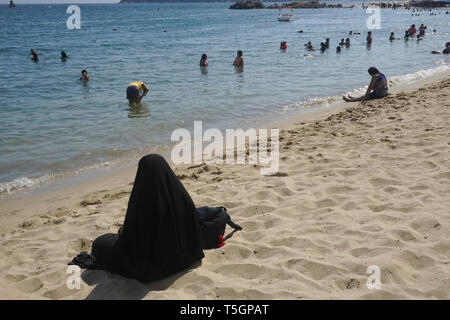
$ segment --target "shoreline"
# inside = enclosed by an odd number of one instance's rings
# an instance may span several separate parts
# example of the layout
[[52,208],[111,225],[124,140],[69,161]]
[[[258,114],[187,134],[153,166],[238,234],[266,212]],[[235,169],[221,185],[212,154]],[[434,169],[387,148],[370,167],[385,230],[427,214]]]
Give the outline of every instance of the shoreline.
[[[392,91],[389,97],[364,103],[350,103],[306,117],[298,117],[280,124],[280,174],[275,176],[261,176],[257,165],[180,165],[173,168],[197,205],[225,206],[235,222],[243,226],[244,230],[236,233],[223,248],[206,251],[202,264],[186,273],[177,274],[157,282],[146,284],[99,270],[83,272],[81,290],[70,290],[65,286],[67,264],[79,251],[89,251],[93,240],[101,234],[117,231],[124,218],[136,168],[129,167],[101,179],[48,194],[1,204],[4,221],[0,231],[0,299],[311,299],[449,299],[450,225],[448,210],[450,203],[448,184],[450,178],[448,122],[450,111],[447,107],[450,95],[450,72],[437,76]],[[368,265],[380,266],[382,289],[373,291],[366,287]]]
[[[79,198],[93,192],[106,189],[111,187],[118,188],[126,184],[134,181],[134,175],[136,171],[138,159],[136,160],[128,161],[120,165],[105,169],[99,169],[86,172],[78,176],[72,176],[55,180],[45,184],[29,190],[20,191],[15,194],[4,196],[4,198],[0,198],[0,216],[3,220],[0,229],[0,233],[23,220],[50,210],[56,210],[59,208],[58,201],[64,202],[64,206],[72,206],[78,204]],[[284,120],[267,123],[259,128],[278,128],[281,130],[289,130],[299,122],[304,122],[323,119],[328,116],[336,114],[352,107],[355,103],[346,103],[343,101],[335,101],[330,106],[324,108],[321,104],[317,109],[310,111],[303,111]],[[442,70],[431,75],[394,86],[390,88],[390,95],[394,95],[405,90],[414,90],[428,84],[438,82],[450,75],[450,70]],[[164,149],[157,151],[170,163],[171,167],[175,167],[170,158],[170,149]],[[23,214],[19,217],[10,213],[22,210]],[[53,204],[48,206],[49,202]],[[14,218],[6,218],[12,216]],[[82,196],[81,193],[86,193]]]
[[[120,174],[117,172],[128,172],[131,167],[136,167],[140,157],[128,159],[119,159],[113,160],[113,164],[105,166],[101,164],[96,169],[88,169],[80,168],[73,171],[83,170],[78,174],[72,174],[51,179],[47,181],[40,182],[36,186],[28,187],[24,187],[9,193],[0,194],[0,215],[4,203],[16,199],[23,199],[39,197],[40,194],[59,193],[61,189],[66,189],[80,185],[86,185],[92,182],[96,184],[101,179],[107,179],[108,176]],[[268,121],[268,118],[261,122],[258,128],[272,128],[276,127],[284,128],[287,124],[302,120],[315,119],[319,117],[341,111],[347,105],[337,96],[325,96],[323,97],[313,97],[319,99],[332,99],[337,98],[338,100],[331,103],[320,103],[310,109],[305,108],[301,110],[291,111],[287,114],[288,117],[279,115],[279,119],[275,121]],[[422,70],[412,74],[401,75],[392,77],[395,78],[404,77],[410,75],[415,75],[424,71],[435,70],[432,74],[418,77],[418,79],[408,80],[399,84],[390,85],[390,91],[392,95],[401,90],[407,89],[410,87],[416,87],[443,77],[446,73],[450,72],[450,68],[439,70],[434,68]],[[174,144],[170,146],[156,146],[145,148],[149,151],[141,152],[141,157],[148,153],[159,153],[163,155],[169,163],[171,163],[169,157],[170,151]],[[352,88],[348,93],[355,93],[355,91],[360,91],[364,88]]]

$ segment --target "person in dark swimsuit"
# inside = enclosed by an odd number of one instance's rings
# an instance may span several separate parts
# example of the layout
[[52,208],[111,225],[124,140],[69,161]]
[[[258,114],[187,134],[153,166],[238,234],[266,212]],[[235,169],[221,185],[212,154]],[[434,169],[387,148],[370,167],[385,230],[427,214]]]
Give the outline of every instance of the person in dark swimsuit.
[[386,76],[380,72],[377,68],[373,67],[368,68],[368,72],[372,77],[371,81],[368,87],[365,95],[360,97],[343,96],[343,99],[347,102],[365,101],[366,100],[379,99],[388,96],[388,84]]

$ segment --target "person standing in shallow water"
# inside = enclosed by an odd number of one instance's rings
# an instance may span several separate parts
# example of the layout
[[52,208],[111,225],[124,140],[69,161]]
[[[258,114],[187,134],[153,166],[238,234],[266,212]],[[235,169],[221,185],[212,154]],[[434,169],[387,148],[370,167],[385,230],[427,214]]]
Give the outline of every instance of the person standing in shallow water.
[[371,45],[372,43],[373,38],[372,37],[372,32],[370,31],[368,31],[368,34],[366,39],[367,41],[367,45]]
[[90,81],[91,79],[88,75],[86,70],[82,70],[81,72],[82,76],[80,77],[80,81]]
[[395,32],[391,32],[389,39],[391,41],[395,40],[396,39],[394,33]]
[[240,50],[238,50],[237,53],[237,55],[233,63],[233,66],[241,68],[244,66],[243,52]]
[[63,51],[61,53],[61,57],[60,57],[62,61],[64,61],[68,58],[67,54]]
[[383,74],[375,67],[370,67],[367,72],[372,76],[371,81],[368,87],[364,96],[359,97],[343,96],[343,99],[347,102],[365,101],[366,100],[379,99],[388,96],[388,84],[387,79],[384,74]]
[[200,67],[207,67],[208,65],[207,55],[206,54],[202,54],[200,62]]
[[130,106],[134,106],[140,104],[144,96],[146,96],[150,89],[148,85],[143,81],[136,81],[131,83],[130,83],[128,87],[127,88],[127,97]]
[[33,49],[31,49],[30,52],[30,57],[32,61],[37,62],[39,61],[39,56],[35,50]]
[[349,48],[350,46],[350,39],[348,38],[346,38],[345,44],[346,48]]

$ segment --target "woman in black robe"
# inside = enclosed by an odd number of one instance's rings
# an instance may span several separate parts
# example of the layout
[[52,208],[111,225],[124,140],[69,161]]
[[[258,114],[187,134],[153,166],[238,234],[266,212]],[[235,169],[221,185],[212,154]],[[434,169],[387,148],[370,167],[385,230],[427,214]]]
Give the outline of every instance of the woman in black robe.
[[123,227],[118,234],[106,234],[99,237],[93,242],[92,254],[95,258],[95,269],[102,269],[144,282],[158,280],[187,268],[195,262],[204,258],[199,224],[194,203],[189,195],[164,158],[155,154],[151,154],[144,157],[140,160]]

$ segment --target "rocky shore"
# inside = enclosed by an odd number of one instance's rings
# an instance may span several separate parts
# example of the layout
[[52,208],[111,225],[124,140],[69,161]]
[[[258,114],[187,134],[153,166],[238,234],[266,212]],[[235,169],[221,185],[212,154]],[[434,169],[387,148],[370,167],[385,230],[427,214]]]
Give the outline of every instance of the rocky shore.
[[311,8],[315,9],[320,8],[351,8],[355,6],[351,5],[346,7],[341,4],[326,5],[326,3],[322,3],[316,0],[304,1],[297,1],[288,3],[278,4],[277,3],[267,6],[266,6],[260,1],[253,1],[249,0],[247,1],[243,1],[237,2],[230,6],[229,9],[244,9],[242,10],[249,9],[300,9]]

